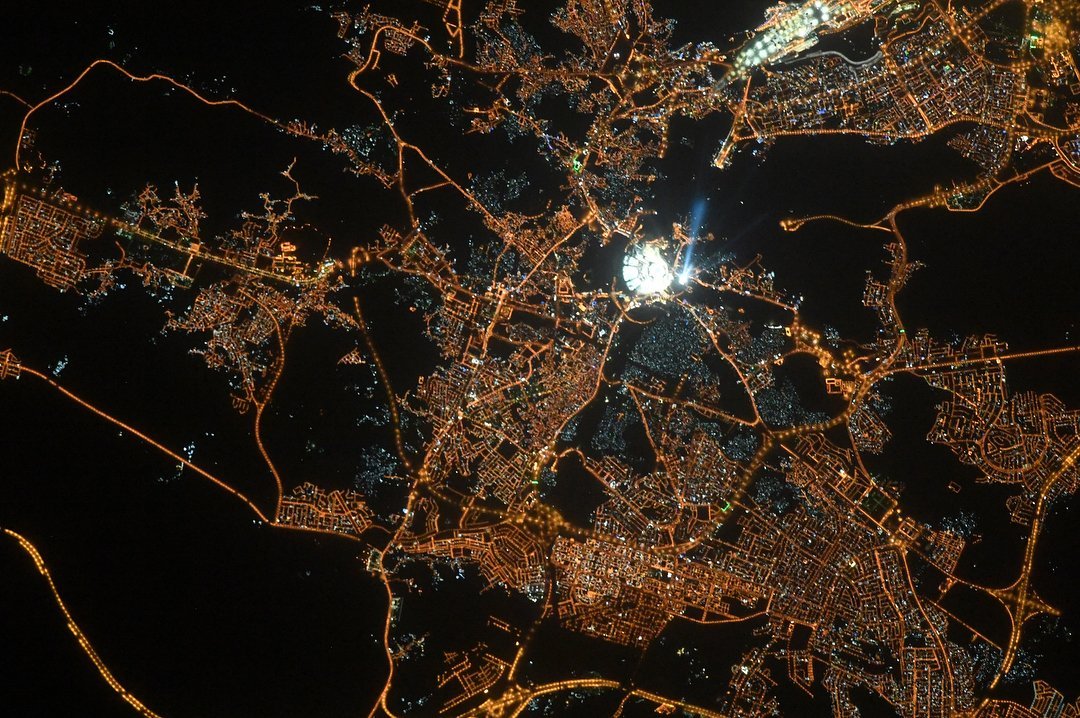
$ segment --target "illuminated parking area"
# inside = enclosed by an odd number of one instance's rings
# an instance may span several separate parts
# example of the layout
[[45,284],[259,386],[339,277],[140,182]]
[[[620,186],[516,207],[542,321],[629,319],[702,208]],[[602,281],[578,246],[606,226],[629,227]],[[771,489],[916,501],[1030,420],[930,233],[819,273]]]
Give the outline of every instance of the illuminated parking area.
[[846,13],[850,9],[847,2],[836,3],[825,0],[813,0],[801,6],[788,6],[779,8],[758,34],[737,53],[734,65],[735,72],[740,73],[771,63],[786,55],[792,54],[812,47],[818,41],[815,32]]

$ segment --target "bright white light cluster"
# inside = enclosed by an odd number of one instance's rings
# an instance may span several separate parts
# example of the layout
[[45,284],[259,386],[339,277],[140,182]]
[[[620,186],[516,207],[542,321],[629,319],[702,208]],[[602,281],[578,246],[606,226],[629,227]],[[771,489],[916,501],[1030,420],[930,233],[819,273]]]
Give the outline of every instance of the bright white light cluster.
[[626,254],[623,264],[623,277],[629,289],[638,294],[653,294],[666,290],[673,280],[673,273],[668,263],[660,252],[657,246],[650,244],[639,244]]
[[784,11],[772,26],[760,34],[740,51],[735,62],[736,70],[743,70],[767,64],[789,53],[799,51],[815,43],[806,40],[817,30],[828,22],[834,16],[827,0],[813,0],[800,7]]

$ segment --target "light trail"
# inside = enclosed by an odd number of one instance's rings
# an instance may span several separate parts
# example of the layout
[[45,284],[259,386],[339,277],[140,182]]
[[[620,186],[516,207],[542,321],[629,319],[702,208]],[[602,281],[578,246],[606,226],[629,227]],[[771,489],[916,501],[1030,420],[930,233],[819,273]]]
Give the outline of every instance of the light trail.
[[226,483],[145,434],[100,409],[63,387],[46,375],[24,365],[21,372],[42,380],[73,401],[124,430],[132,434],[176,461],[214,483],[245,503],[264,523],[270,523],[270,519],[249,498]]
[[[90,72],[99,66],[111,68],[134,82],[142,83],[156,81],[164,82],[186,93],[205,105],[213,107],[220,106],[235,107],[260,120],[286,132],[295,133],[294,128],[254,109],[237,100],[231,99],[216,100],[208,98],[193,88],[166,75],[158,73],[153,73],[146,75],[136,75],[117,63],[104,58],[93,61],[68,85],[41,101],[28,108],[21,121],[14,154],[14,167],[18,169],[20,165],[21,140],[27,128],[30,118],[41,109],[59,100],[77,87]],[[26,104],[22,98],[12,95]]]
[[79,646],[88,657],[107,684],[127,703],[144,718],[163,718],[150,709],[127,690],[114,676],[91,645],[90,641],[78,626],[59,594],[54,581],[40,553],[31,542],[19,534],[7,528],[2,528],[3,533],[17,541],[22,549],[31,557],[39,574],[45,579],[56,603],[64,617],[68,629],[78,642]]
[[884,58],[884,53],[880,50],[870,57],[859,61],[853,60],[849,58],[841,52],[833,50],[826,50],[824,51],[819,51],[782,61],[782,64],[794,64],[803,61],[828,56],[835,56],[840,58],[850,66],[855,67],[870,65]]

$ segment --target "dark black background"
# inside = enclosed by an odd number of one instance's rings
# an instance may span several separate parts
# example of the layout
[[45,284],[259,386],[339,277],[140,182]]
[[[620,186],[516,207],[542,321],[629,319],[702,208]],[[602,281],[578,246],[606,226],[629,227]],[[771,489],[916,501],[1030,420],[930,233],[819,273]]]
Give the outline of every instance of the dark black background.
[[[167,716],[344,716],[366,712],[386,675],[379,637],[385,612],[381,586],[362,572],[356,544],[278,533],[251,523],[251,515],[221,492],[188,473],[173,481],[171,465],[38,383],[23,379],[0,387],[0,524],[25,534],[40,549],[70,610],[117,678],[149,707]],[[165,72],[215,97],[231,96],[277,118],[341,127],[373,121],[371,109],[343,80],[349,68],[329,14],[263,2],[86,4],[82,9],[15,6],[0,25],[0,86],[36,102],[70,82],[92,59],[114,58],[134,73]],[[778,284],[805,295],[804,320],[868,341],[873,317],[859,303],[866,270],[883,271],[877,237],[836,225],[811,225],[794,236],[777,228],[781,218],[806,212],[878,217],[893,204],[974,170],[935,138],[919,145],[866,146],[854,138],[779,142],[763,160],[738,152],[732,167],[722,173],[707,168],[727,120],[683,124],[654,199],[660,211],[684,217],[696,197],[709,198],[706,229],[723,238],[718,249],[747,260],[762,253]],[[328,159],[234,110],[204,107],[161,84],[132,84],[107,68],[31,123],[47,159],[61,162],[61,184],[88,203],[110,211],[149,180],[166,187],[199,182],[213,221],[227,224],[240,209],[256,209],[259,190],[285,187],[275,174],[299,156],[299,173],[324,200],[313,210],[336,237],[358,241],[393,215],[372,183],[348,178]],[[266,501],[266,473],[251,448],[248,422],[229,409],[222,375],[208,373],[181,338],[160,336],[161,309],[136,287],[80,312],[81,302],[43,287],[24,267],[0,265],[0,347],[13,346],[28,363],[40,369],[68,357],[62,383],[173,446],[197,441],[197,456]],[[979,215],[921,211],[902,217],[912,256],[928,266],[917,272],[899,305],[909,328],[930,327],[939,336],[994,331],[1019,351],[1076,342],[1076,191],[1045,176],[1000,192]],[[98,677],[70,635],[29,559],[11,541],[0,544],[0,647],[7,667],[0,685],[4,716],[131,716],[131,710]],[[906,388],[897,381],[897,410],[888,421],[913,449],[882,456],[882,473],[911,485],[909,512],[930,522],[961,508],[943,504],[918,486],[963,480],[963,505],[979,514],[979,531],[994,538],[995,554],[964,556],[982,579],[1006,585],[1016,576],[1012,556],[1022,535],[1003,515],[1003,493],[976,486],[945,450],[921,442],[940,395],[905,403]],[[1080,568],[1075,532],[1069,529],[1072,502],[1053,507],[1036,572],[1035,587],[1065,617],[1032,646],[1039,672],[1075,699],[1079,679],[1072,636],[1080,610],[1072,578]],[[658,13],[676,15],[679,41],[711,40],[723,47],[728,37],[758,23],[764,3],[658,3]],[[1076,355],[1008,367],[1014,390],[1053,391],[1077,405]],[[313,358],[311,375],[300,374],[294,407],[287,403],[268,418],[268,432],[312,431],[288,421],[306,381],[332,409],[334,387]],[[14,149],[21,107],[0,96],[0,153]],[[540,653],[556,667],[571,651],[588,650],[558,635]],[[391,310],[373,306],[370,318],[375,334],[393,345]],[[463,147],[443,144],[433,151],[450,166],[470,159]],[[418,368],[407,361],[393,363],[399,387],[414,383]],[[330,448],[350,467],[360,450],[350,442]],[[705,645],[734,637],[719,630],[697,638]],[[467,599],[443,607],[450,619]],[[684,669],[658,660],[662,672]]]

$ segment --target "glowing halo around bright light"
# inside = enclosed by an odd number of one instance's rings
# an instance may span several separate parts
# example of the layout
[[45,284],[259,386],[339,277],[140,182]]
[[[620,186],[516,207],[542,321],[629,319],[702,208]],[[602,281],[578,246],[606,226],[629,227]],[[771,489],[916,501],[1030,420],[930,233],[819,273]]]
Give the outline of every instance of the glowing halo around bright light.
[[629,289],[637,294],[652,294],[664,291],[669,287],[674,278],[671,268],[656,246],[652,244],[642,244],[634,247],[626,254],[623,264],[623,277]]

